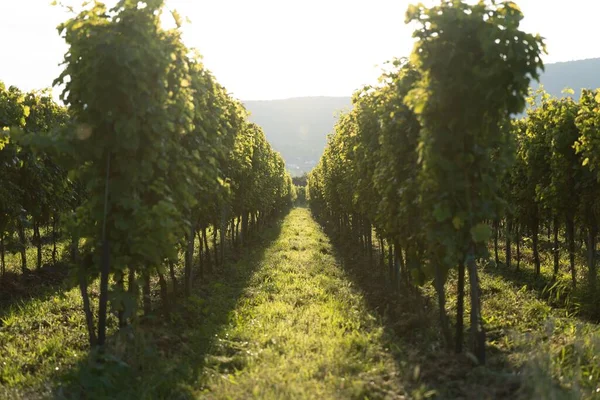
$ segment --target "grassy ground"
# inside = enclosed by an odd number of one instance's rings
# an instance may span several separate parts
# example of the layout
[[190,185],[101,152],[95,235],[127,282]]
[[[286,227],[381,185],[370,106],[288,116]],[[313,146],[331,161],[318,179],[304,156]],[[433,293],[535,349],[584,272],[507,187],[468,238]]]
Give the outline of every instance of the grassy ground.
[[261,267],[252,276],[228,323],[219,334],[220,341],[209,358],[212,365],[204,371],[205,393],[210,398],[252,398],[271,399],[294,398],[394,398],[403,392],[396,377],[397,372],[393,360],[385,348],[382,326],[378,322],[376,316],[368,312],[362,296],[353,286],[332,254],[332,247],[306,209],[294,209],[284,222],[281,235],[266,251]]
[[[362,296],[342,270],[325,235],[306,209],[294,209],[283,221],[262,233],[258,241],[237,260],[231,259],[208,282],[198,285],[189,300],[180,300],[169,322],[157,317],[145,319],[129,331],[111,335],[109,352],[98,362],[98,355],[87,352],[84,323],[77,289],[65,287],[52,294],[20,302],[2,313],[0,336],[0,398],[327,398],[397,398],[404,393],[397,366],[389,352],[389,343],[376,314],[369,312]],[[418,396],[420,387],[410,388]],[[132,341],[131,330],[136,332],[136,340]]]
[[[557,302],[545,294],[543,288],[551,267],[548,261],[543,263],[541,278],[533,279],[526,249],[519,273],[509,271],[503,266],[490,265],[480,269],[482,293],[482,312],[487,332],[487,366],[478,366],[469,353],[459,356],[445,350],[439,332],[436,290],[429,284],[416,290],[403,288],[396,290],[390,286],[386,266],[379,265],[377,252],[371,260],[362,252],[359,246],[351,246],[347,237],[336,237],[332,234],[340,258],[356,285],[364,294],[369,308],[379,314],[392,343],[390,347],[398,365],[405,366],[404,375],[417,365],[420,371],[419,383],[430,393],[434,390],[436,398],[453,399],[561,399],[600,398],[600,327],[586,318],[580,318],[569,308],[558,307],[565,301]],[[446,311],[454,326],[456,307],[456,274],[451,274],[446,285],[447,304]],[[468,327],[469,304],[466,300],[465,323]]]
[[[559,253],[559,269],[556,279],[553,281],[553,242],[545,235],[540,235],[540,276],[535,276],[534,269],[533,252],[531,246],[531,240],[527,238],[521,247],[521,262],[518,269],[515,257],[516,251],[516,245],[512,246],[512,259],[511,268],[506,267],[505,252],[505,244],[504,240],[499,240],[499,265],[495,266],[495,262],[490,262],[485,269],[487,273],[499,276],[521,288],[525,286],[527,290],[535,292],[540,299],[544,300],[553,307],[563,309],[566,315],[576,315],[580,318],[596,323],[600,322],[600,299],[599,294],[590,293],[588,281],[588,272],[585,246],[578,242],[576,246],[575,261],[577,286],[573,289],[571,274],[569,267],[569,257],[564,238],[560,236]],[[494,258],[492,245],[490,247],[490,255]]]
[[73,286],[75,282],[69,281],[69,271],[65,262],[68,258],[67,241],[61,240],[57,242],[57,255],[56,264],[53,263],[52,254],[51,233],[49,229],[42,228],[42,266],[37,269],[37,249],[29,240],[32,236],[32,231],[27,231],[28,244],[26,251],[28,273],[23,275],[21,269],[21,254],[17,251],[15,234],[10,238],[6,238],[5,266],[6,270],[5,276],[0,276],[0,318],[13,305],[36,299],[48,297],[69,285]]
[[[429,285],[416,290],[390,288],[386,268],[341,237],[331,241],[305,208],[296,208],[280,222],[264,230],[252,245],[239,254],[231,253],[226,263],[204,282],[198,282],[189,300],[178,299],[169,321],[157,315],[141,319],[139,323],[117,334],[114,319],[110,319],[110,345],[105,355],[89,354],[79,292],[64,278],[44,287],[38,292],[0,305],[0,399],[64,398],[69,399],[189,399],[198,398],[219,399],[342,398],[371,399],[430,398],[453,399],[541,398],[555,399],[600,398],[600,331],[597,325],[573,314],[572,310],[558,307],[539,291],[551,265],[544,261],[542,281],[530,280],[527,250],[518,275],[493,266],[481,269],[483,315],[488,333],[488,365],[478,367],[469,353],[458,356],[444,349],[438,333],[435,293]],[[456,301],[455,276],[449,276],[447,310],[452,319]],[[93,299],[98,289],[91,289]]]

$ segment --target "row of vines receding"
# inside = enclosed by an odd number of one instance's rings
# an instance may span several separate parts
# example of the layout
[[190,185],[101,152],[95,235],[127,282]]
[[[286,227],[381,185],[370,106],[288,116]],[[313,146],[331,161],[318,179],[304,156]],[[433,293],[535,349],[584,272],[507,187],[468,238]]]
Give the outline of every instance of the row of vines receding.
[[[351,236],[372,254],[374,247],[381,249],[381,264],[389,268],[389,280],[397,287],[411,288],[431,282],[437,291],[441,336],[447,347],[463,352],[465,284],[470,288],[470,350],[482,364],[485,360],[485,333],[482,319],[478,270],[491,263],[507,269],[520,269],[524,243],[532,249],[533,276],[540,276],[540,236],[547,231],[554,271],[549,287],[558,279],[559,271],[568,269],[570,289],[584,286],[587,315],[599,319],[596,258],[599,212],[595,200],[599,194],[600,142],[600,91],[583,90],[580,100],[552,98],[542,91],[530,92],[530,84],[544,68],[540,57],[545,51],[543,38],[521,31],[522,13],[513,2],[470,5],[460,1],[444,1],[436,7],[410,6],[405,20],[417,25],[415,46],[410,59],[395,60],[380,79],[380,83],[354,92],[352,109],[340,116],[318,166],[309,174],[307,193],[313,213],[324,223]],[[446,311],[446,287],[450,273],[456,274],[457,300],[454,333]],[[561,265],[559,254],[568,254],[568,265]],[[526,116],[519,116],[529,101]],[[504,255],[499,249],[499,242],[505,244]],[[389,249],[389,260],[385,260],[385,248]],[[577,257],[585,247],[585,257]]]
[[[226,248],[244,246],[256,231],[292,204],[296,192],[281,156],[270,147],[261,128],[250,122],[244,106],[226,92],[202,63],[198,53],[182,44],[179,15],[172,13],[177,28],[162,28],[163,1],[120,1],[112,10],[95,2],[58,28],[70,48],[64,58],[64,70],[55,83],[63,85],[62,106],[53,101],[49,92],[24,93],[0,83],[0,225],[1,275],[7,274],[6,252],[21,253],[19,272],[26,275],[32,267],[26,251],[32,243],[37,247],[37,269],[42,267],[42,246],[52,245],[52,263],[62,262],[72,266],[72,275],[80,289],[91,346],[105,344],[107,325],[114,319],[117,328],[128,326],[152,311],[150,284],[158,286],[165,316],[177,295],[189,295],[195,279],[222,265]],[[61,260],[60,243],[66,243]]]

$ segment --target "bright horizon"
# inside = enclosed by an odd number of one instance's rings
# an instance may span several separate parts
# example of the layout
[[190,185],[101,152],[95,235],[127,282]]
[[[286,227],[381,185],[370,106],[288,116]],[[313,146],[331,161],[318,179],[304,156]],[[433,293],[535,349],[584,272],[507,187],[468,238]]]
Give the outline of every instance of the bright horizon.
[[[311,96],[349,96],[362,85],[376,82],[385,61],[409,55],[414,42],[412,36],[413,27],[404,24],[404,14],[409,4],[418,2],[403,0],[372,0],[367,3],[362,1],[320,0],[287,1],[269,0],[246,1],[242,0],[166,0],[167,5],[192,21],[183,28],[185,45],[197,48],[204,57],[204,63],[233,96],[243,100],[264,100]],[[59,65],[67,48],[55,27],[70,16],[62,7],[51,6],[49,0],[0,0],[0,27],[1,47],[5,56],[0,64],[0,81],[27,90],[49,88],[62,69]],[[549,55],[544,56],[545,63],[550,63],[600,57],[600,51],[587,40],[596,36],[596,19],[600,11],[600,2],[593,0],[571,0],[568,7],[544,0],[516,0],[525,16],[521,29],[545,37]],[[425,4],[435,4],[439,1],[427,0]],[[81,1],[65,1],[78,6]],[[108,0],[107,5],[115,4],[116,0]]]

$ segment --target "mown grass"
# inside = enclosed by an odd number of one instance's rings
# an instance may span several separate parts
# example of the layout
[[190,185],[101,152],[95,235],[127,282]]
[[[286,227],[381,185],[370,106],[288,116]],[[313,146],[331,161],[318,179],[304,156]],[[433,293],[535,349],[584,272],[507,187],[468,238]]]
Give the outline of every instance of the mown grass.
[[[193,398],[192,393],[204,363],[204,355],[214,340],[220,326],[228,321],[229,315],[253,271],[260,264],[266,247],[280,233],[280,224],[275,223],[259,235],[239,260],[236,252],[229,252],[227,261],[202,282],[197,282],[192,296],[185,300],[179,298],[168,322],[159,314],[139,319],[139,323],[117,333],[114,315],[109,318],[109,344],[104,354],[89,353],[79,288],[73,288],[69,279],[51,286],[42,285],[38,287],[43,294],[23,297],[7,303],[0,311],[0,398],[74,398],[108,399],[155,398]],[[97,302],[98,292],[97,283],[90,286],[90,298]],[[158,302],[157,285],[153,285],[153,304]]]
[[[554,271],[552,247],[553,243],[544,235],[540,235],[540,275],[535,277],[533,254],[530,238],[525,238],[521,247],[521,262],[518,270],[515,256],[516,250],[514,243],[511,247],[513,256],[510,269],[506,266],[505,251],[505,242],[501,239],[499,243],[499,264],[492,262],[486,264],[485,271],[492,275],[497,275],[520,287],[525,287],[554,308],[563,309],[567,315],[572,315],[596,323],[600,322],[600,292],[591,293],[588,281],[589,277],[585,250],[585,246],[581,245],[576,246],[575,261],[577,286],[573,288],[571,273],[569,266],[569,256],[563,237],[560,237],[559,248],[559,270],[557,275],[554,279]],[[490,252],[493,258],[493,250],[490,246]]]
[[[332,246],[306,209],[294,209],[281,224],[276,224],[262,233],[256,242],[238,260],[230,259],[208,280],[196,286],[188,300],[179,299],[169,321],[157,316],[141,319],[138,324],[117,334],[112,318],[110,343],[105,354],[89,353],[78,289],[61,288],[55,293],[14,304],[3,314],[0,332],[0,398],[136,399],[249,398],[395,398],[404,393],[395,364],[385,346],[384,331],[375,314],[369,313],[360,293],[348,279],[333,254]],[[92,297],[97,296],[96,289],[92,287]]]
[[[600,398],[600,326],[575,314],[573,300],[567,301],[565,292],[561,301],[547,294],[544,282],[551,277],[551,257],[542,257],[542,276],[533,279],[529,257],[530,249],[525,249],[520,272],[507,271],[505,266],[488,265],[480,270],[483,316],[487,333],[487,366],[478,366],[474,357],[467,352],[459,356],[445,349],[439,332],[436,292],[430,283],[416,290],[403,287],[396,291],[389,283],[387,266],[379,266],[377,254],[371,259],[363,253],[359,246],[351,246],[347,237],[337,236],[334,242],[350,275],[363,291],[370,307],[381,315],[397,364],[404,368],[404,375],[417,365],[420,372],[419,381],[428,393],[435,392],[435,398],[454,399],[515,399],[559,399]],[[451,272],[446,287],[447,301],[446,310],[454,326],[456,320],[456,274]],[[468,326],[469,304],[465,302],[465,330]],[[559,282],[567,279],[567,272],[563,265]],[[465,331],[467,349],[469,336]],[[466,299],[470,295],[467,286]]]
[[[483,311],[488,337],[488,365],[479,367],[469,354],[457,355],[444,349],[438,330],[435,291],[428,284],[417,291],[405,288],[396,290],[388,284],[387,269],[341,236],[334,239],[333,244],[304,208],[296,208],[282,221],[265,230],[241,255],[230,254],[226,263],[202,282],[197,283],[190,299],[178,299],[168,322],[159,314],[140,319],[139,323],[117,334],[114,319],[110,319],[110,343],[105,354],[89,353],[79,292],[65,283],[46,287],[39,294],[17,300],[0,310],[0,399],[64,398],[69,399],[174,399],[319,398],[392,399],[396,398],[487,399],[551,399],[600,398],[600,332],[598,325],[576,316],[572,308],[565,308],[542,293],[541,285],[551,271],[550,257],[543,258],[542,277],[531,279],[527,249],[519,273],[507,272],[503,266],[487,266],[481,269]],[[447,284],[447,310],[454,324],[457,279],[452,273]],[[91,287],[92,298],[97,297],[97,288]],[[560,279],[568,275],[564,267]]]
[[355,398],[359,399],[394,398],[404,393],[393,360],[385,347],[382,328],[375,315],[369,312],[361,294],[350,281],[332,253],[331,244],[306,209],[297,208],[285,219],[280,237],[267,249],[263,263],[250,280],[228,323],[218,334],[219,340],[208,358],[209,362],[202,379],[206,388],[197,395],[210,398],[311,399]]
[[58,292],[62,292],[74,286],[74,281],[69,279],[69,269],[66,261],[68,258],[67,241],[61,239],[57,243],[57,252],[56,263],[53,263],[52,254],[51,233],[49,229],[42,228],[42,265],[37,269],[37,249],[31,242],[31,232],[27,231],[28,244],[26,250],[28,272],[24,275],[21,270],[21,256],[18,250],[15,237],[5,238],[6,242],[5,264],[6,272],[0,279],[0,318],[9,311],[10,307],[14,305],[23,305],[31,300],[47,298]]
[[[50,387],[48,382],[76,363],[87,351],[87,340],[79,292],[75,287],[75,282],[69,278],[69,270],[66,264],[62,261],[65,257],[65,242],[57,243],[58,257],[57,265],[52,264],[51,247],[45,245],[42,260],[42,268],[36,269],[36,247],[30,246],[26,249],[29,271],[26,275],[20,274],[21,263],[20,254],[7,251],[6,260],[7,274],[0,279],[0,398],[28,398],[49,393]],[[35,393],[28,393],[28,388],[36,387]]]

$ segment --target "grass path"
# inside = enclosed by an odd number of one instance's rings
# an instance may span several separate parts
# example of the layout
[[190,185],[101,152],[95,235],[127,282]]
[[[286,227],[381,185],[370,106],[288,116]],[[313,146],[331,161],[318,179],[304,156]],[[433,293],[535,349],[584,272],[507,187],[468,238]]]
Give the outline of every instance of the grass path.
[[269,399],[392,398],[399,397],[403,391],[397,385],[395,362],[383,346],[383,329],[377,322],[376,317],[368,312],[363,298],[350,282],[334,257],[332,247],[325,235],[306,209],[296,208],[285,218],[280,235],[266,250],[262,261],[230,315],[230,322],[218,333],[219,341],[208,355],[208,362],[204,372],[205,389],[198,395],[210,398],[254,398]]
[[[564,309],[554,309],[519,279],[503,276],[501,268],[481,268],[483,312],[488,338],[488,365],[476,367],[468,356],[443,351],[437,323],[435,292],[430,284],[421,288],[416,298],[412,290],[391,291],[385,277],[387,270],[341,236],[336,242],[337,258],[331,242],[307,209],[295,208],[281,221],[273,222],[253,238],[250,246],[228,252],[227,261],[210,275],[197,281],[189,298],[178,297],[168,320],[161,315],[157,292],[153,294],[156,313],[117,333],[115,318],[109,318],[109,344],[102,362],[88,349],[80,295],[68,280],[62,285],[48,287],[34,296],[17,299],[0,308],[0,399],[150,399],[422,399],[434,396],[441,399],[600,398],[600,333],[598,325],[566,314]],[[447,284],[448,312],[455,310],[456,292],[455,275],[451,275]]]
[[76,288],[66,285],[47,295],[23,300],[0,312],[0,398],[13,399],[205,399],[346,399],[401,398],[403,393],[396,364],[386,344],[383,326],[339,264],[331,244],[307,209],[295,208],[281,221],[267,228],[240,254],[232,254],[227,262],[207,279],[197,285],[188,299],[180,299],[168,321],[158,315],[147,318],[120,334],[116,333],[114,317],[110,319],[111,324],[108,354],[100,365],[88,350],[80,297]]

